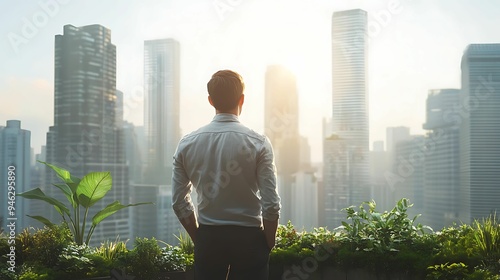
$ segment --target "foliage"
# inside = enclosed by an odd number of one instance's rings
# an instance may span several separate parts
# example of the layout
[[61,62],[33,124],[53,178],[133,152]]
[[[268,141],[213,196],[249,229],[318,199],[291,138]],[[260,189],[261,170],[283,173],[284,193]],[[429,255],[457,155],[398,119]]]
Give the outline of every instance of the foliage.
[[1,262],[0,269],[0,279],[7,279],[5,280],[15,279],[15,273],[12,272],[8,270],[8,265],[7,261],[9,260],[8,254],[10,253],[10,245],[8,242],[8,238],[4,233],[0,234],[0,264]]
[[64,248],[72,242],[72,235],[67,225],[63,223],[60,225],[55,225],[36,230],[32,229],[24,229],[16,238],[16,250],[18,254],[16,261],[18,266],[24,263],[39,265],[46,267],[52,267],[57,264],[59,255],[63,252]]
[[117,238],[114,242],[106,241],[103,244],[102,242],[100,247],[96,248],[95,253],[95,254],[112,263],[124,256],[125,256],[128,251],[126,246],[126,242],[121,241]]
[[91,248],[86,245],[69,244],[69,245],[65,247],[59,256],[57,265],[55,266],[57,270],[62,271],[65,278],[85,276],[89,275],[93,262],[86,256],[92,253]]
[[426,278],[428,280],[452,280],[456,279],[477,280],[495,280],[500,279],[500,275],[495,275],[491,271],[479,268],[477,268],[471,271],[469,270],[467,265],[463,263],[447,263],[443,264],[440,264],[427,267],[429,272]]
[[165,248],[160,248],[158,241],[154,238],[136,238],[134,248],[127,256],[127,266],[126,270],[128,274],[133,275],[139,279],[158,279],[163,273],[174,271],[184,271],[191,268],[194,260],[192,255],[184,253],[180,247],[176,247],[166,244]]
[[52,276],[51,278],[47,272],[35,272],[31,267],[24,271],[20,274],[20,275],[18,279],[21,280],[46,280],[53,279],[53,277]]
[[179,242],[179,245],[182,251],[187,254],[194,254],[194,244],[191,239],[188,233],[179,231],[179,236],[174,235]]
[[463,225],[446,228],[436,234],[436,238],[439,245],[438,251],[434,257],[434,263],[438,265],[448,263],[463,263],[470,267],[475,267],[475,274],[480,275],[482,270],[493,272],[500,274],[500,244],[499,240],[500,228],[496,215],[492,215],[487,218],[480,220],[476,220],[470,225]]
[[[486,218],[485,218],[480,221],[476,219],[473,223],[473,229],[474,227],[473,235],[477,251],[480,256],[488,262],[494,264],[500,262],[500,224],[497,218],[495,213]],[[500,269],[500,264],[498,268]]]
[[417,215],[412,219],[408,218],[407,209],[413,206],[408,199],[403,198],[397,202],[396,206],[391,211],[382,213],[376,212],[376,204],[374,201],[362,203],[359,207],[357,212],[354,206],[343,209],[347,214],[347,220],[351,220],[351,223],[343,221],[342,225],[339,229],[343,237],[347,239],[355,246],[355,250],[371,251],[375,250],[381,253],[398,251],[401,246],[410,244],[421,235],[425,234],[425,229],[432,231],[429,227],[414,223],[419,216]]
[[455,226],[444,228],[435,234],[436,241],[438,245],[437,251],[434,257],[434,263],[438,264],[451,263],[465,263],[474,266],[479,264],[479,259],[474,257],[474,241],[473,237],[474,233],[474,229],[470,226],[465,224],[460,226]]
[[[96,227],[101,221],[120,210],[124,208],[145,204],[153,204],[151,203],[142,203],[123,205],[118,201],[113,202],[95,214],[91,220],[92,222],[86,237],[85,236],[86,225],[91,221],[87,220],[90,208],[103,198],[112,187],[112,178],[110,172],[90,172],[81,179],[71,175],[69,171],[45,162],[41,162],[57,173],[63,184],[54,184],[64,195],[70,204],[72,211],[62,202],[54,198],[47,196],[40,188],[36,188],[17,195],[29,199],[41,200],[53,205],[64,221],[69,223],[76,243],[80,245],[89,243]],[[37,220],[48,226],[52,226],[54,224],[46,218],[41,216],[32,216],[28,216]]]
[[444,263],[446,264],[441,264],[428,267],[429,272],[427,275],[426,279],[434,279],[438,280],[443,279],[451,279],[449,280],[458,279],[465,279],[468,271],[467,266],[463,263],[450,263],[452,264]]
[[[391,279],[395,273],[402,279],[437,279],[500,280],[500,260],[496,238],[499,224],[494,216],[466,225],[448,227],[434,233],[407,216],[406,211],[411,205],[403,198],[390,212],[376,213],[374,202],[365,202],[358,208],[350,207],[345,210],[348,217],[341,227],[331,231],[325,228],[317,228],[309,232],[296,230],[291,222],[278,227],[276,245],[270,256],[270,265],[295,265],[304,266],[304,260],[317,262],[317,266],[333,266],[346,271],[360,268],[375,274],[378,279]],[[166,272],[190,270],[193,264],[192,242],[187,234],[180,233],[178,237],[180,246],[163,245],[155,239],[136,238],[133,250],[128,250],[125,243],[118,240],[102,243],[100,247],[93,248],[73,242],[72,233],[67,224],[48,227],[38,230],[26,229],[16,236],[17,263],[19,279],[82,279],[90,277],[109,275],[110,270],[117,269],[138,279],[158,279],[165,276]],[[16,279],[14,275],[8,273],[5,266],[0,266],[0,279]],[[4,235],[0,240],[0,259],[6,255],[7,240]]]
[[192,269],[194,264],[194,258],[193,254],[187,254],[181,247],[173,246],[167,244],[162,250],[161,264],[164,271],[168,272],[175,271],[184,271]]

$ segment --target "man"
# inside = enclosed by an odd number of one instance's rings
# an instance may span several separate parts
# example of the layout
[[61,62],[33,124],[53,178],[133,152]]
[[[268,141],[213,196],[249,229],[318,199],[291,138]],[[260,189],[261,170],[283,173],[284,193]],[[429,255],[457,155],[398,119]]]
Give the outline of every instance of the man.
[[[174,211],[195,244],[195,276],[196,280],[243,279],[253,280],[268,279],[268,270],[269,252],[274,247],[280,207],[280,199],[277,192],[276,181],[276,172],[272,147],[268,139],[241,124],[238,119],[244,102],[244,84],[242,78],[238,73],[228,70],[215,72],[207,85],[209,103],[215,108],[216,114],[211,123],[187,135],[179,143],[173,160],[172,197]],[[193,185],[197,194],[197,216],[190,195]]]

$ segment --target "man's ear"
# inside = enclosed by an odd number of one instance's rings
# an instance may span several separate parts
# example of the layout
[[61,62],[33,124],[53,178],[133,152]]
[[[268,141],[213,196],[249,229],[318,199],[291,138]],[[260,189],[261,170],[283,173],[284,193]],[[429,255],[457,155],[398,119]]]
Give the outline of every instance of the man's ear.
[[210,95],[208,95],[208,100],[211,105],[211,106],[215,107],[212,100]]
[[240,97],[238,104],[240,107],[244,104],[244,97],[245,97],[243,93]]

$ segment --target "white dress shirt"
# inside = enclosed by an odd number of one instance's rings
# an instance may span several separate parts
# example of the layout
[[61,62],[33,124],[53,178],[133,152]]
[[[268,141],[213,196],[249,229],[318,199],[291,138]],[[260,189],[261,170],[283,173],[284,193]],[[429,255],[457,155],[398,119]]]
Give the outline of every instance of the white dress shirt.
[[190,196],[193,185],[197,193],[198,218],[199,224],[212,225],[218,225],[261,226],[262,218],[272,221],[278,219],[280,208],[280,199],[277,191],[276,178],[276,171],[272,146],[268,138],[253,131],[240,123],[237,116],[233,114],[217,114],[211,123],[187,135],[181,139],[173,158],[172,197],[173,210],[180,219],[187,217],[194,212],[194,206]]

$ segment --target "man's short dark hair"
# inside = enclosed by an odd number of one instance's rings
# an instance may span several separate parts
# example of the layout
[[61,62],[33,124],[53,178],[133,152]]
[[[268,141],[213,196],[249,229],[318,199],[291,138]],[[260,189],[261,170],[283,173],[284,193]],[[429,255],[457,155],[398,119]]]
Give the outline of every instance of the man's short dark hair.
[[244,83],[242,77],[237,73],[233,71],[229,70],[220,70],[212,75],[211,80],[207,84],[207,89],[212,101],[213,105],[217,110],[222,112],[231,110],[237,107],[239,100],[243,93],[244,89]]

